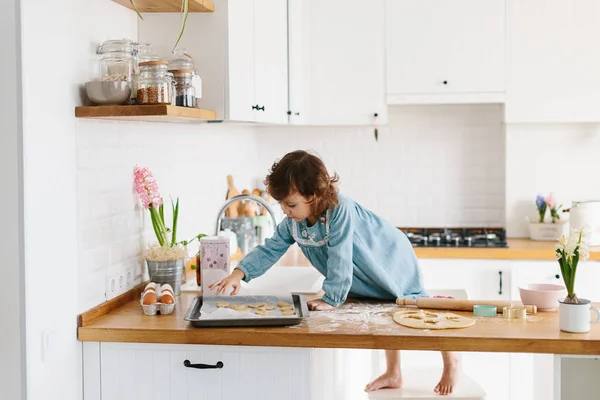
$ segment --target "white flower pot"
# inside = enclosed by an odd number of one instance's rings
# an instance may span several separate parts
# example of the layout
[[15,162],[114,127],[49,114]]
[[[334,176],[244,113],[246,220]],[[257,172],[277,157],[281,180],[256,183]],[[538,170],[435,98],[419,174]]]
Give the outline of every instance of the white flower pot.
[[532,222],[527,219],[529,224],[529,232],[531,240],[540,241],[556,241],[563,235],[569,235],[569,222],[567,221],[560,222],[554,223],[546,223]]
[[[590,300],[584,299],[579,299],[580,303],[574,304],[565,303],[563,298],[559,302],[559,312],[560,328],[562,331],[574,333],[583,333],[588,332],[591,328],[591,323],[596,323],[600,322],[600,311],[598,308],[591,306]],[[596,314],[596,318],[591,320],[590,310],[593,310]]]

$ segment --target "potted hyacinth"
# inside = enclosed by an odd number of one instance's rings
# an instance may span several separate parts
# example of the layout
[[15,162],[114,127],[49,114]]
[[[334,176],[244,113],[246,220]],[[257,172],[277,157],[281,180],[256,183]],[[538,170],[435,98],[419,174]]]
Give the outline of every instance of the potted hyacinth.
[[165,220],[163,200],[160,195],[157,183],[149,169],[135,166],[134,171],[134,177],[135,189],[138,194],[144,208],[148,210],[157,242],[151,244],[143,251],[143,258],[146,260],[150,281],[161,284],[168,283],[174,288],[175,295],[179,295],[185,267],[185,261],[188,256],[187,245],[193,241],[207,235],[199,234],[190,240],[177,241],[177,227],[179,212],[179,199],[174,203],[171,199],[172,217],[172,228],[167,227]]
[[560,324],[560,329],[567,332],[579,333],[590,331],[590,309],[595,310],[597,314],[596,323],[600,318],[600,311],[596,308],[591,306],[590,300],[586,299],[578,298],[575,291],[576,274],[579,262],[589,258],[589,250],[585,242],[585,232],[572,229],[568,237],[562,235],[556,247],[555,252],[567,291],[567,298],[559,300]]
[[[568,233],[569,226],[568,221],[562,221],[560,217],[560,211],[562,205],[557,206],[557,201],[552,192],[547,196],[537,195],[535,203],[538,217],[534,222],[528,218],[526,218],[529,225],[530,238],[533,240],[542,241],[553,241],[557,240],[562,236]],[[550,212],[550,216],[548,219],[547,214],[548,210]]]

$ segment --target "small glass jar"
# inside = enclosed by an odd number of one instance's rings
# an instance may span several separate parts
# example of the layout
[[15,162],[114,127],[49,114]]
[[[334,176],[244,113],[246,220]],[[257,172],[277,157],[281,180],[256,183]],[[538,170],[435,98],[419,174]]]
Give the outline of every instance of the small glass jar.
[[100,63],[100,80],[105,81],[125,81],[131,84],[133,80],[135,66],[136,46],[135,42],[128,39],[112,40],[103,42],[96,50],[96,53],[102,56]]
[[141,105],[172,104],[172,79],[167,74],[167,68],[168,62],[165,60],[156,60],[154,61],[147,61],[139,63],[140,69],[140,75],[138,80],[137,99],[137,103]]
[[172,72],[174,76],[175,82],[175,105],[185,107],[196,107],[196,99],[195,88],[193,85],[193,80],[194,74],[193,70],[174,70],[170,72]]
[[176,55],[169,63],[169,71],[173,73],[176,82],[175,99],[175,105],[186,107],[196,107],[196,96],[195,79],[196,75],[194,67],[194,63],[192,58],[185,49],[176,49],[172,52]]

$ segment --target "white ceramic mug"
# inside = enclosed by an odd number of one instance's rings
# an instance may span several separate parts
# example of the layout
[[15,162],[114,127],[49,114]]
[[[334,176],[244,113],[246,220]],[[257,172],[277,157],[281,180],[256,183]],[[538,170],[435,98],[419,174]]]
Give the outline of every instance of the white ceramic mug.
[[[563,300],[559,301],[560,305],[559,306],[560,329],[565,332],[580,333],[588,332],[591,328],[591,323],[596,323],[600,322],[600,311],[598,308],[591,306],[590,300],[580,299],[580,304],[574,304],[564,303]],[[591,321],[590,310],[594,311],[596,314],[596,318]]]

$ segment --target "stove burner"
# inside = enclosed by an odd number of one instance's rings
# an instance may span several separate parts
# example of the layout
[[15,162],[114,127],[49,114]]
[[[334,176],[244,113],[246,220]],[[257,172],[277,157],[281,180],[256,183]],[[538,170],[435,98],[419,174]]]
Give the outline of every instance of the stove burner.
[[504,228],[398,228],[404,232],[411,243],[414,247],[475,247],[504,248],[508,247],[506,239],[506,232]]

